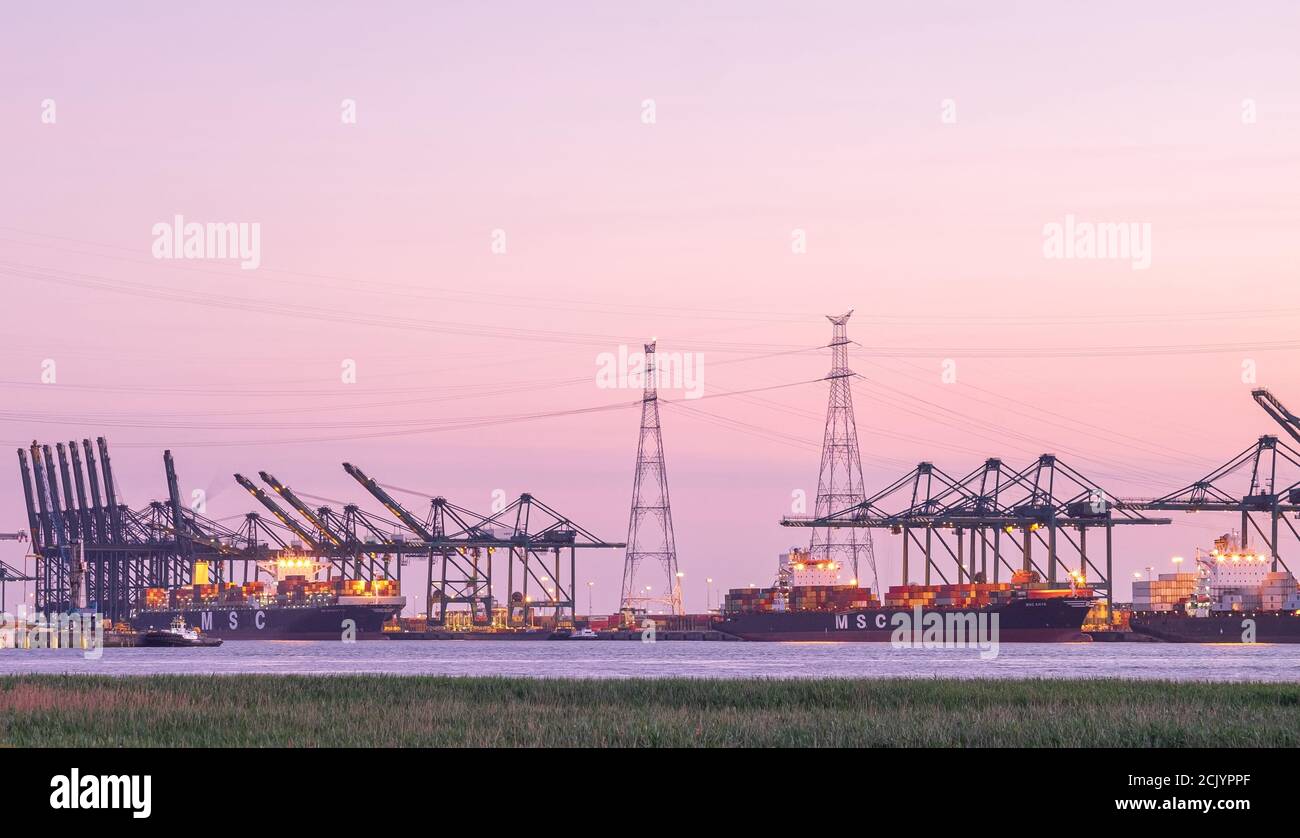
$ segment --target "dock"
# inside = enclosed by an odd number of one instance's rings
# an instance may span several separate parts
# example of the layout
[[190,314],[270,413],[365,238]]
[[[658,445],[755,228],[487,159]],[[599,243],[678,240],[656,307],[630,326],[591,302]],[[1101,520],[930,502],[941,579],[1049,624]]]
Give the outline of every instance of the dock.
[[[524,641],[580,641],[585,642],[608,641],[642,641],[642,629],[627,630],[597,631],[594,637],[553,636],[545,632],[475,631],[436,630],[391,632],[385,634],[386,638],[393,640],[439,640],[517,642]],[[657,630],[654,635],[655,641],[695,641],[740,642],[740,638],[714,630]]]

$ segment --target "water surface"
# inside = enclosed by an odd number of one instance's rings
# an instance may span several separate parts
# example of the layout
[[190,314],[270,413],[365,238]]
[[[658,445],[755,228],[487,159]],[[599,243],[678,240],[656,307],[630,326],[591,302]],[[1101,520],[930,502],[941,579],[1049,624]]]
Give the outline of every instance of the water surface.
[[1300,645],[1148,644],[1144,643],[1004,644],[995,660],[981,660],[975,650],[896,649],[877,643],[794,643],[582,641],[403,641],[379,640],[349,644],[327,641],[229,641],[215,649],[105,649],[100,660],[88,660],[77,650],[0,650],[0,675],[27,673],[76,673],[116,675],[179,674],[346,674],[350,673],[601,677],[914,677],[1071,678],[1094,677],[1234,681],[1300,681]]

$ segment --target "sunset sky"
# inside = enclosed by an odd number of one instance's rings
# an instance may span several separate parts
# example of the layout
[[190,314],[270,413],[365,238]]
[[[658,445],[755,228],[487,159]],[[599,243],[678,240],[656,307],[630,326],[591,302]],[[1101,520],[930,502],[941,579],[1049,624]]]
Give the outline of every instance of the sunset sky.
[[[349,460],[380,480],[487,512],[494,491],[531,492],[610,541],[626,538],[640,392],[597,386],[597,356],[658,337],[660,351],[702,354],[705,400],[662,391],[667,467],[688,610],[704,610],[706,576],[719,588],[771,581],[777,554],[808,535],[777,526],[797,489],[815,495],[830,360],[828,315],[851,310],[853,393],[869,494],[927,459],[956,477],[997,455],[1018,467],[1049,451],[1120,497],[1154,497],[1189,483],[1278,428],[1249,397],[1263,385],[1300,413],[1300,49],[1300,5],[1258,3],[1237,11],[1215,3],[660,3],[640,12],[603,3],[426,3],[6,6],[0,26],[0,330],[0,437],[12,459],[0,488],[0,531],[27,529],[13,448],[106,435],[125,501],[137,507],[164,495],[162,448],[176,454],[183,491],[206,490],[209,516],[230,522],[258,506],[229,476],[266,469],[297,490],[374,507],[338,464]],[[243,271],[235,260],[153,258],[153,225],[174,219],[260,224],[260,268]],[[1150,225],[1151,267],[1136,271],[1127,259],[1045,259],[1044,227],[1067,220]],[[1236,523],[1202,513],[1159,530],[1118,536],[1117,598],[1126,599],[1133,571],[1190,553]],[[597,612],[617,608],[622,552],[583,557]],[[899,539],[875,533],[882,585],[897,583]],[[0,560],[21,564],[23,547],[0,543]],[[1300,572],[1300,544],[1283,549]],[[423,514],[428,497],[401,496]],[[340,379],[350,358],[357,383]]]

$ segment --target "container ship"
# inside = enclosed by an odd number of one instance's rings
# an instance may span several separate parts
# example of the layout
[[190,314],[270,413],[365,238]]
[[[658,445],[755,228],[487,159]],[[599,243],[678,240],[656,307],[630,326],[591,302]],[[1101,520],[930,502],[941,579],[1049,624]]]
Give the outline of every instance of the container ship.
[[976,583],[960,585],[904,585],[888,588],[883,604],[869,588],[838,584],[838,567],[830,560],[813,560],[807,552],[795,550],[783,555],[775,587],[733,589],[725,596],[721,616],[713,623],[713,629],[749,641],[831,641],[892,642],[902,625],[920,631],[913,623],[934,613],[941,616],[945,625],[993,625],[992,616],[997,615],[997,642],[1058,642],[1087,641],[1081,627],[1096,598],[1077,578],[1065,587],[1043,583],[1035,572],[1017,573],[1011,583]]
[[1232,643],[1300,643],[1300,590],[1292,573],[1272,570],[1270,557],[1247,551],[1233,532],[1216,539],[1214,548],[1205,556],[1198,550],[1192,571],[1167,574],[1134,583],[1134,602],[1129,624],[1133,632],[1169,642]]
[[385,626],[393,623],[406,604],[396,580],[316,580],[326,565],[310,557],[284,557],[261,565],[275,575],[274,583],[259,582],[207,584],[207,565],[195,562],[194,585],[177,588],[147,588],[144,602],[130,622],[133,629],[144,632],[166,630],[178,618],[204,635],[226,639],[309,640],[375,639],[385,636]]

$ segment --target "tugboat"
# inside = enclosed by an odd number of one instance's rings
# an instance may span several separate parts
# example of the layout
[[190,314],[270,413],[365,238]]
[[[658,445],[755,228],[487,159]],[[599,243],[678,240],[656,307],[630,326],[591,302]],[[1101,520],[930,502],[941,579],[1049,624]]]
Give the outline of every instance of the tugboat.
[[220,646],[223,641],[219,638],[202,637],[197,631],[187,626],[182,616],[177,615],[173,620],[169,628],[145,632],[142,639],[142,645],[148,647],[213,647]]

